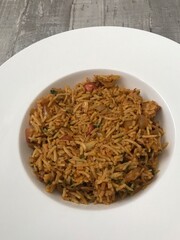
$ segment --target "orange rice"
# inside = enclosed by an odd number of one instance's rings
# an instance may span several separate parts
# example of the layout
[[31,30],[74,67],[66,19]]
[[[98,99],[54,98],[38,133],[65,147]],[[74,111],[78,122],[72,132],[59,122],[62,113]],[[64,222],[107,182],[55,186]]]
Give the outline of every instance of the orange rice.
[[156,102],[143,99],[140,94],[140,90],[136,89],[131,90],[115,85],[121,76],[111,75],[95,75],[92,80],[88,79],[82,83],[78,83],[74,88],[66,87],[62,89],[51,89],[50,93],[36,101],[34,108],[31,109],[29,119],[29,126],[26,130],[26,139],[29,145],[33,150],[30,160],[30,164],[38,179],[44,183],[47,192],[59,191],[63,199],[77,203],[100,203],[107,204],[134,194],[145,187],[152,182],[158,171],[158,156],[162,152],[166,145],[162,140],[164,132],[161,126],[155,119],[160,107]]

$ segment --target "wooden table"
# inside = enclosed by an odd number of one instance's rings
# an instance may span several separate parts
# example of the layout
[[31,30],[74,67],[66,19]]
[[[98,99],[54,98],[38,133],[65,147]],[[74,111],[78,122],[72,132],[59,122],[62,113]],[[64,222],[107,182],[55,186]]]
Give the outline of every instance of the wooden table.
[[61,32],[84,27],[97,26],[121,26],[141,29],[162,35],[180,43],[180,0],[0,0],[0,65],[20,50],[39,40]]

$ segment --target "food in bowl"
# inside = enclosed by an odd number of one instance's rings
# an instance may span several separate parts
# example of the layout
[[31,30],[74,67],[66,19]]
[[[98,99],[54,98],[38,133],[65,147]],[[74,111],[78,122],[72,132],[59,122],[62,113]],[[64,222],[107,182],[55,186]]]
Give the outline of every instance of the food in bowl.
[[44,183],[47,192],[58,191],[64,200],[85,204],[92,203],[97,203],[108,204],[132,195],[143,189],[152,182],[158,171],[159,156],[167,145],[163,140],[164,131],[156,119],[156,116],[161,108],[155,101],[143,99],[138,89],[127,89],[116,84],[120,79],[120,75],[96,75],[91,79],[87,78],[85,82],[79,83],[74,87],[56,88],[51,89],[50,93],[38,99],[30,111],[29,118],[29,126],[25,131],[26,139],[28,144],[33,150],[29,160],[32,168],[38,179]]

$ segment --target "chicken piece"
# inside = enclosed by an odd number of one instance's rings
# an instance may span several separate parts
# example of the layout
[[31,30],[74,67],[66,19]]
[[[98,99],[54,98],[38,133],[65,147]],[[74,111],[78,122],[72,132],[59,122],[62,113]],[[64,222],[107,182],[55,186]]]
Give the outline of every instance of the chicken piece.
[[147,102],[143,102],[142,107],[143,115],[144,115],[151,119],[155,117],[157,113],[160,109],[160,106],[154,101],[145,101]]
[[126,183],[128,183],[134,181],[139,177],[141,173],[141,169],[138,167],[134,169],[127,173],[127,176],[126,174],[125,179]]
[[95,81],[98,82],[99,82],[99,84],[107,88],[109,88],[113,87],[116,83],[116,81],[120,79],[120,76],[118,75],[95,75]]
[[148,125],[148,118],[146,116],[142,115],[140,115],[138,119],[138,124],[140,129],[145,129]]
[[69,141],[73,140],[73,137],[69,135],[65,134],[67,135],[65,135],[60,139],[64,141]]

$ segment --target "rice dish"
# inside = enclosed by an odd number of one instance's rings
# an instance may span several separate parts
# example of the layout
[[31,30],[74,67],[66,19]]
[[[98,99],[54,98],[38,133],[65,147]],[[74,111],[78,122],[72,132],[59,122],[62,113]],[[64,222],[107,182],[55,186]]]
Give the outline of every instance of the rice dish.
[[120,81],[120,76],[114,75],[96,75],[91,79],[86,78],[85,82],[79,83],[74,87],[56,88],[51,89],[49,94],[38,99],[29,113],[29,126],[25,131],[26,140],[29,146],[33,149],[30,157],[29,162],[37,178],[44,183],[47,192],[58,191],[64,200],[85,204],[94,203],[109,204],[120,199],[130,196],[143,189],[152,182],[158,171],[159,155],[167,145],[163,140],[164,131],[155,117],[161,108],[155,101],[143,99],[138,89],[127,89],[117,85],[117,81]]

